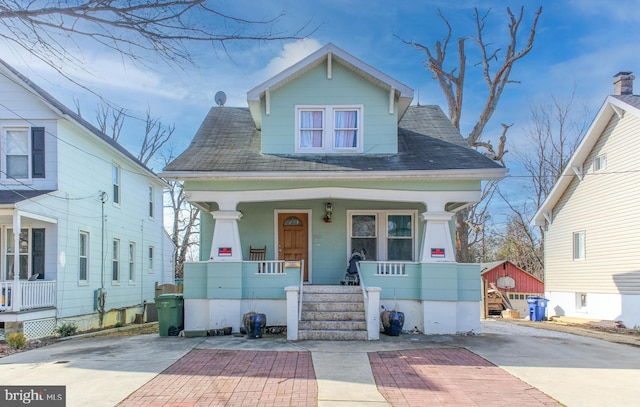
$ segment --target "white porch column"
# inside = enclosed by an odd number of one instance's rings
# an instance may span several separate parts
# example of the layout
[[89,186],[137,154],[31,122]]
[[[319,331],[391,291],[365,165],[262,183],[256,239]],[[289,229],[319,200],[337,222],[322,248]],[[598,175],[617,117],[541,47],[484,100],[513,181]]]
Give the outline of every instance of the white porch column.
[[19,236],[21,229],[21,217],[18,211],[16,210],[13,215],[13,224],[14,254],[13,252],[14,259],[13,270],[14,274],[13,295],[11,307],[13,311],[20,311],[22,304],[21,292],[19,279],[20,271],[20,241]]
[[446,211],[430,212],[428,211],[421,214],[421,220],[425,222],[423,238],[423,244],[421,250],[421,263],[442,262],[455,262],[455,252],[453,246],[452,235],[450,225],[450,221],[455,214]]
[[217,261],[228,261],[235,262],[242,261],[242,257],[239,233],[238,222],[242,217],[242,213],[238,211],[220,211],[211,212],[215,222],[211,249],[210,260]]

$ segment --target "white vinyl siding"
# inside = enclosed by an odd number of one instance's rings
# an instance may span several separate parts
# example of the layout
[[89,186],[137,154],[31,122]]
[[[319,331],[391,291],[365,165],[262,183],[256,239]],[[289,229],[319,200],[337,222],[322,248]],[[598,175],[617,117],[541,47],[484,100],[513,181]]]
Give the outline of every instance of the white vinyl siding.
[[[553,292],[572,292],[612,294],[616,293],[631,294],[640,294],[640,249],[640,206],[636,197],[640,192],[640,136],[640,119],[632,114],[626,114],[621,120],[614,114],[585,161],[590,167],[595,159],[606,147],[607,155],[607,171],[594,174],[593,168],[585,168],[583,180],[573,179],[553,209],[553,219],[545,235],[545,290]],[[574,261],[572,233],[582,230],[587,232],[585,261]]]

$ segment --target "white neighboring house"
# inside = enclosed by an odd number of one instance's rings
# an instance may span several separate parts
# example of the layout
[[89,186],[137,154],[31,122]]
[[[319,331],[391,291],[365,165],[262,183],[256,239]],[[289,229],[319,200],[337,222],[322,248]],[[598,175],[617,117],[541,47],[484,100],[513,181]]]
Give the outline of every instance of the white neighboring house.
[[562,316],[621,321],[629,328],[640,324],[640,96],[633,94],[633,77],[630,72],[620,72],[616,77],[613,95],[607,98],[557,183],[535,216],[533,223],[545,226],[545,294],[549,301],[547,311],[549,316]]
[[56,325],[65,321],[74,322],[80,330],[131,322],[146,302],[153,302],[155,282],[166,283],[168,266],[166,236],[162,220],[162,199],[165,183],[125,149],[0,59],[0,325],[7,332],[22,331],[28,339],[51,335]]

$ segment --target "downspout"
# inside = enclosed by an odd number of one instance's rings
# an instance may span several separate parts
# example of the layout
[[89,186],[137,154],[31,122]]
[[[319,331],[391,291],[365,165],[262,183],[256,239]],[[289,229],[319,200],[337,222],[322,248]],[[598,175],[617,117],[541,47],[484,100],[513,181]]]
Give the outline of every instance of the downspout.
[[100,291],[98,295],[97,301],[97,305],[99,317],[99,322],[101,327],[103,326],[106,300],[105,285],[105,226],[106,222],[105,211],[105,204],[108,197],[106,192],[102,191],[100,194],[101,204],[101,225],[102,229],[101,234],[101,286]]

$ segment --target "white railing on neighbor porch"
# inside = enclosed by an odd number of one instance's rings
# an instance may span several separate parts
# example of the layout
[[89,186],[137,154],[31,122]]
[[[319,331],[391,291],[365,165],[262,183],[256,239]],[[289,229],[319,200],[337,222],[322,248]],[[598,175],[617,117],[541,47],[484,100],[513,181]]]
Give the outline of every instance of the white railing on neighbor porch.
[[406,275],[406,262],[398,262],[382,261],[377,262],[377,268],[376,275],[390,275],[401,276]]
[[56,281],[32,281],[20,280],[16,283],[15,281],[6,281],[0,282],[0,311],[19,311],[38,308],[55,307],[56,303]]

